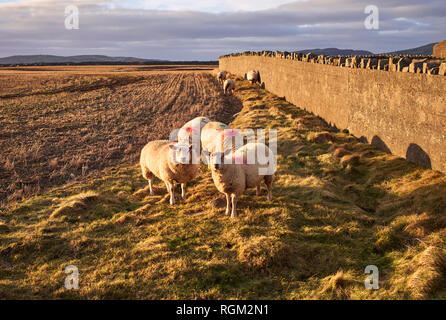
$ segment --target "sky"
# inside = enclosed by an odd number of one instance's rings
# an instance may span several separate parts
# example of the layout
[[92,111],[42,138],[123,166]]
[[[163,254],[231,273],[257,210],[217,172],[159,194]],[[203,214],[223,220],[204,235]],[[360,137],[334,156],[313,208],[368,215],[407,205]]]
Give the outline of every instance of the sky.
[[[0,57],[15,55],[42,54],[66,55],[94,54],[176,60],[216,60],[219,56],[234,52],[270,50],[289,51],[318,48],[336,48],[368,50],[377,53],[411,48],[446,39],[446,0],[260,0],[132,0],[0,0]],[[371,30],[365,27],[364,22],[369,14],[365,13],[365,7],[375,5],[379,11],[379,28]],[[75,4],[79,13],[79,29],[67,29],[65,8]],[[68,17],[68,22],[72,24],[73,20]]]

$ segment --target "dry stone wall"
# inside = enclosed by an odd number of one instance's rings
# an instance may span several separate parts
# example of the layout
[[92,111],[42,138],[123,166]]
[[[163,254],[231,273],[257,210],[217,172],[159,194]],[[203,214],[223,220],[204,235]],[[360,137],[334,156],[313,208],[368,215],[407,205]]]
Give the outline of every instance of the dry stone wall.
[[435,45],[433,49],[433,56],[440,58],[445,58],[446,60],[446,40],[443,41]]
[[340,129],[347,129],[356,136],[384,150],[395,154],[421,165],[446,172],[446,75],[446,65],[444,61],[430,56],[402,57],[373,56],[367,57],[331,57],[309,54],[274,52],[246,53],[220,57],[220,69],[241,76],[250,70],[258,70],[262,82],[267,90],[285,98],[295,105],[320,116],[332,125]]

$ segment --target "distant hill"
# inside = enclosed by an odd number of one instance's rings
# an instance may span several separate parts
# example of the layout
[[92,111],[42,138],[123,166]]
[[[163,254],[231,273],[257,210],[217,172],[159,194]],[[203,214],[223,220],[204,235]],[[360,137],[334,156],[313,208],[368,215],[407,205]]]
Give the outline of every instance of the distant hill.
[[0,65],[5,65],[18,64],[22,65],[31,64],[63,64],[70,63],[68,64],[85,63],[139,63],[162,62],[168,60],[145,59],[130,57],[111,57],[103,55],[86,55],[66,56],[44,55],[18,55],[8,57],[0,58]]
[[[340,56],[357,55],[372,55],[375,54],[369,51],[361,50],[344,49],[332,48],[326,48],[324,49],[309,49],[296,51],[305,54],[311,52],[318,55],[326,55],[335,56],[342,55]],[[391,52],[384,53],[384,54],[403,55],[433,55],[433,48],[436,43],[432,43],[415,48],[407,49]]]
[[387,53],[385,54],[404,55],[432,55],[433,53],[433,46],[437,43],[432,43],[422,46],[416,48],[408,49],[397,51]]
[[324,49],[309,49],[297,51],[297,52],[306,54],[310,52],[311,52],[318,55],[323,55],[336,56],[341,55],[339,56],[358,55],[371,55],[375,54],[369,51],[361,50],[346,49],[330,48],[326,48]]

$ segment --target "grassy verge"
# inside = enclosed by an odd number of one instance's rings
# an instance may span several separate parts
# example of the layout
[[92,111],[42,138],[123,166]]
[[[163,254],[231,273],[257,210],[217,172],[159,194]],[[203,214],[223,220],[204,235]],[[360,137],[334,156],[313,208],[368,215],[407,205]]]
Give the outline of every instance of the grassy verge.
[[[236,95],[243,103],[243,108],[231,125],[235,128],[278,128],[278,170],[271,203],[266,201],[266,191],[258,198],[252,189],[239,202],[239,219],[232,220],[226,217],[216,198],[220,197],[206,168],[202,166],[200,175],[188,189],[188,198],[174,207],[170,206],[163,185],[158,183],[155,189],[157,195],[151,198],[137,166],[107,169],[101,178],[72,183],[21,203],[0,212],[0,298],[177,299],[370,299],[446,298],[446,260],[446,200],[444,196],[446,177],[442,174],[415,166],[398,157],[383,153],[345,133],[335,132],[319,118],[307,113],[279,98],[240,79]],[[64,267],[76,264],[80,273],[80,288],[76,291],[66,291],[63,287],[65,276]],[[364,289],[364,270],[367,265],[377,265],[380,271],[380,289],[371,291]]]

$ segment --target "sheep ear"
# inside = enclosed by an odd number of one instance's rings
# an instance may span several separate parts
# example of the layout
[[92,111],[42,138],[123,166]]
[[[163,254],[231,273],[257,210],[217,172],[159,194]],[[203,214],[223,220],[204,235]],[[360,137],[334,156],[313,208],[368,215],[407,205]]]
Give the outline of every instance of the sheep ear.
[[171,150],[175,150],[176,148],[177,147],[173,144],[170,144],[169,147]]

